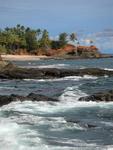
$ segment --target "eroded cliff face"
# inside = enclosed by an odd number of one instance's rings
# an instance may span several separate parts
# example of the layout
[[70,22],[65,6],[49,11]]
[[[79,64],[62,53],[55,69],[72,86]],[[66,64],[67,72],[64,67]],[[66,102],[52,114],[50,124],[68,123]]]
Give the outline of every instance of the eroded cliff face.
[[101,56],[101,55],[97,47],[95,46],[78,46],[76,50],[78,54],[78,56],[87,57],[96,57],[96,58]]
[[68,54],[77,56],[81,57],[85,57],[83,58],[87,57],[91,58],[92,57],[97,57],[95,58],[100,57],[100,54],[98,48],[95,46],[75,46],[77,47],[73,46],[71,50],[71,46],[66,45],[68,46],[67,47],[65,49],[66,52],[68,52]]
[[101,56],[101,55],[97,47],[95,46],[76,46],[69,44],[67,44],[64,48],[55,50],[52,49],[48,51],[47,55],[50,56],[64,56],[66,55],[79,57],[84,58],[97,58]]

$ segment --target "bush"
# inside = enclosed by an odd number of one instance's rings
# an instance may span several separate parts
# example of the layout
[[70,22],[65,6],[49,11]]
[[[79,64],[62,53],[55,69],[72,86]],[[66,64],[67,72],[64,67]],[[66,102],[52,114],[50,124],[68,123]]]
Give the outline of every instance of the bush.
[[0,45],[0,54],[6,54],[7,52],[7,48],[6,50],[5,46]]

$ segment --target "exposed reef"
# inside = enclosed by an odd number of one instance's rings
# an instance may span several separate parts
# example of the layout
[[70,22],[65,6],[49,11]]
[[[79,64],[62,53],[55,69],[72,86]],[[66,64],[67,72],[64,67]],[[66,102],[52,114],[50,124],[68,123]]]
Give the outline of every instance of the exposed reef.
[[102,101],[107,102],[113,102],[113,90],[108,90],[110,91],[101,92],[93,94],[89,96],[83,97],[80,98],[79,101],[87,101],[87,102],[91,101],[102,102]]
[[27,101],[38,101],[36,102],[42,101],[47,102],[48,101],[55,102],[59,101],[59,100],[51,98],[48,97],[43,95],[32,93],[30,93],[30,94],[26,96],[22,96],[13,94],[9,95],[0,95],[0,107],[4,105],[6,105],[12,102],[13,102],[22,101],[20,102]]
[[86,75],[99,76],[113,76],[113,71],[110,71],[97,68],[93,68],[77,69],[65,69],[49,68],[45,68],[41,69],[35,68],[21,68],[16,66],[11,63],[6,62],[2,62],[4,63],[0,65],[0,78],[3,79],[40,79],[44,78],[42,79],[53,78],[59,78],[69,76],[82,76]]

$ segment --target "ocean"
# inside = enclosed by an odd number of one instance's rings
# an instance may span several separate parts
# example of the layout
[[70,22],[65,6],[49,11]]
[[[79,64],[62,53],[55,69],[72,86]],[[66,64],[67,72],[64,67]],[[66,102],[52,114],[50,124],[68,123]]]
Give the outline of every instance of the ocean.
[[[33,101],[15,102],[11,103],[0,108],[0,150],[113,150],[113,102],[106,103],[104,102],[82,102],[78,101],[79,98],[85,96],[98,92],[113,89],[113,77],[106,76],[102,77],[90,76],[87,75],[83,76],[73,76],[55,79],[42,79],[38,80],[30,79],[16,80],[12,80],[0,79],[0,95],[6,95],[13,94],[26,95],[32,92],[39,94],[45,95],[50,97],[55,98],[60,100],[60,102],[31,102]],[[13,63],[22,67],[35,68],[65,68],[69,69],[84,68],[101,68],[107,70],[113,70],[113,58],[104,58],[102,59],[93,59],[71,60],[55,60],[53,59],[33,61],[14,61]]]

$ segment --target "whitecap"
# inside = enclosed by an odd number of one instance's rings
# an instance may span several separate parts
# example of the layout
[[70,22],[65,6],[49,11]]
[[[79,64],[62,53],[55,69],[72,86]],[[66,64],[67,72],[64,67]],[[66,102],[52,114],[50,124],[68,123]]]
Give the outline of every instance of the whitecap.
[[94,79],[94,80],[99,78],[97,76],[85,75],[82,77],[85,79]]
[[36,67],[38,68],[66,68],[70,66],[71,65],[65,64],[55,64],[51,65],[42,65]]
[[11,89],[15,89],[15,87],[9,87],[1,86],[0,89],[5,89],[10,90]]
[[104,147],[103,150],[113,150],[113,145],[108,145]]
[[87,94],[78,89],[78,86],[74,86],[72,87],[68,87],[64,90],[63,94],[59,97],[59,101],[60,99],[61,101],[66,103],[66,102],[70,103],[74,103],[78,101],[79,98],[83,96],[87,96]]
[[70,80],[74,81],[85,80],[83,79],[90,80],[88,79],[95,80],[99,78],[97,76],[85,75],[83,76],[68,76],[61,78],[47,79],[23,79],[24,81],[28,81],[41,82],[49,82],[62,81]]
[[113,68],[104,68],[104,70],[111,71],[113,71]]
[[79,89],[79,86],[81,85],[77,86],[67,87],[64,91],[59,98],[60,102],[61,100],[60,105],[62,102],[62,105],[65,104],[63,105],[69,107],[67,108],[72,107],[70,108],[75,107],[79,107],[77,108],[86,107],[94,107],[96,106],[102,108],[108,108],[113,107],[113,102],[106,102],[108,103],[104,102],[98,102],[94,101],[96,102],[92,101],[87,102],[85,101],[79,101],[79,98],[82,97],[88,96],[89,95],[85,93]]

